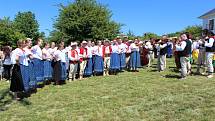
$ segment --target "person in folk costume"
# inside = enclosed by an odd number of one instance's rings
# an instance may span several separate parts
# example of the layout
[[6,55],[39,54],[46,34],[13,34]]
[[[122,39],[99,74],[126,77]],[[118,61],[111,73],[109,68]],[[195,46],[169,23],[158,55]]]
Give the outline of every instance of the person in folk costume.
[[193,65],[198,59],[199,51],[199,43],[198,42],[199,38],[195,38],[197,39],[193,40],[192,47],[192,53],[193,63],[192,61]]
[[172,40],[168,39],[167,42],[167,56],[168,58],[172,58],[173,54],[173,44]]
[[163,39],[159,41],[156,45],[158,57],[158,61],[157,66],[159,72],[164,71],[166,67],[165,68],[166,62],[165,63],[166,59],[167,47],[166,41],[167,40]]
[[113,40],[111,47],[112,51],[110,57],[110,70],[115,76],[120,69],[120,58],[119,54],[121,50],[120,49],[118,45],[117,40]]
[[24,91],[24,88],[22,76],[20,66],[21,59],[20,57],[23,52],[24,41],[22,40],[18,40],[17,43],[18,48],[16,48],[16,49],[12,51],[11,57],[11,61],[13,65],[12,69],[12,73],[10,86],[10,90],[13,94],[15,99],[18,100],[22,99],[21,98],[19,94]]
[[180,51],[178,51],[176,50],[176,46],[174,46],[178,43],[181,43],[181,38],[180,37],[178,38],[174,38],[173,43],[174,41],[173,53],[174,51],[175,62],[177,71],[181,70],[180,56]]
[[148,64],[148,58],[147,57],[148,51],[145,47],[145,43],[143,41],[139,41],[140,54],[141,62],[141,66],[143,67]]
[[[28,59],[29,72],[28,72],[30,79],[29,86],[30,84],[30,92],[32,93],[36,93],[37,91],[37,82],[35,74],[33,59],[34,59],[33,56],[30,56]],[[32,43],[32,39],[28,38],[24,41],[25,43],[25,47],[23,48],[24,50],[32,55],[33,55],[32,50],[31,52]]]
[[76,49],[77,47],[77,43],[74,42],[74,44],[72,41],[71,45],[71,49],[68,53],[68,57],[70,61],[70,66],[69,75],[69,79],[70,83],[73,79],[74,82],[76,79],[76,72],[77,74],[79,59],[80,61],[79,55]]
[[96,46],[94,41],[92,41],[91,46],[92,46],[91,50],[92,54],[92,72],[94,75],[94,67],[95,63],[96,53],[95,55],[97,48],[97,46]]
[[44,64],[44,79],[48,85],[49,83],[50,85],[50,82],[52,78],[52,71],[53,73],[52,64],[52,59],[53,59],[52,55],[49,50],[50,48],[50,44],[47,42],[45,42],[44,47],[42,50],[42,56]]
[[140,55],[139,48],[140,50],[139,45],[139,41],[140,40],[136,39],[133,41],[135,42],[130,45],[131,50],[130,63],[130,70],[135,72],[139,72],[138,71],[137,69],[140,67],[141,67],[140,59]]
[[94,48],[96,48],[95,55],[94,70],[95,75],[99,74],[103,74],[104,67],[103,54],[103,46],[101,41],[98,41],[97,44],[98,45]]
[[79,75],[80,73],[80,79],[83,79],[84,73],[85,68],[87,64],[88,57],[87,42],[86,41],[82,41],[80,49],[79,58],[80,56],[80,70]]
[[131,50],[130,46],[133,41],[132,40],[128,40],[126,43],[127,46],[126,51],[126,67],[129,71],[130,66],[129,68],[130,65],[129,64],[131,54]]
[[206,55],[206,62],[208,74],[208,76],[206,77],[211,78],[213,77],[214,68],[213,67],[213,58],[215,51],[215,46],[214,33],[208,30],[204,30],[204,33],[203,33],[205,41]]
[[3,61],[5,57],[4,52],[3,53],[2,48],[0,48],[0,82],[3,78],[3,71],[4,73]]
[[58,48],[56,52],[55,50],[53,57],[55,61],[54,63],[53,74],[53,78],[56,86],[57,85],[65,84],[65,81],[67,77],[66,72],[67,74],[66,67],[66,52],[64,48],[64,43],[62,42],[60,42],[58,46]]
[[84,71],[84,76],[90,77],[91,75],[92,77],[93,71],[93,58],[92,60],[93,56],[92,51],[93,50],[92,43],[91,41],[88,41],[87,45],[86,49],[87,47],[87,53],[88,55],[86,67]]
[[37,39],[36,41],[36,45],[31,48],[33,55],[34,58],[33,61],[35,73],[36,79],[38,84],[38,82],[43,82],[44,80],[44,68],[42,58],[42,50],[41,48],[43,40],[41,39]]
[[151,67],[154,57],[153,47],[150,41],[147,41],[145,45],[145,49],[147,49],[146,54],[147,54],[148,62],[147,66],[150,67]]
[[[197,41],[199,46],[198,47],[199,51],[197,63],[197,72],[196,73],[200,75],[200,74],[205,75],[206,71],[206,49],[204,43],[205,45],[205,41],[202,39],[200,39]],[[203,72],[201,74],[200,70],[201,72],[201,67]]]
[[4,69],[3,73],[4,77],[6,80],[10,80],[11,76],[11,70],[12,66],[11,61],[11,55],[12,47],[11,47],[8,45],[7,45],[3,47],[3,53],[4,57],[3,62],[3,69],[4,67],[3,71]]
[[107,40],[104,40],[103,52],[104,64],[104,70],[103,74],[104,76],[109,75],[110,67],[110,56],[112,52],[112,48],[110,44],[110,41],[106,39]]
[[193,38],[191,34],[187,32],[184,34],[186,34],[188,38],[191,43],[191,50],[189,50],[189,57],[188,70],[188,74],[191,74],[192,70],[190,69],[192,69],[192,65],[191,64],[193,60],[192,57],[192,53],[193,47],[192,49]]
[[181,42],[176,44],[176,51],[179,51],[180,52],[180,56],[181,70],[181,79],[185,79],[188,74],[188,71],[189,67],[188,69],[189,61],[190,53],[192,46],[192,45],[191,41],[190,41],[185,33],[182,33],[180,36],[182,41]]
[[118,46],[120,50],[119,54],[120,60],[120,70],[121,72],[124,68],[125,70],[126,64],[126,51],[127,45],[122,42],[122,39],[117,39]]

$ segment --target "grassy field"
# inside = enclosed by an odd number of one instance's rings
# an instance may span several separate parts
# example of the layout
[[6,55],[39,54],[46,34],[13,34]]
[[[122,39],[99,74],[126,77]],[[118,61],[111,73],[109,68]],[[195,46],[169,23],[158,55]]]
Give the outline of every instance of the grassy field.
[[215,120],[215,79],[208,79],[202,76],[191,76],[184,80],[180,80],[176,78],[179,74],[173,71],[174,64],[172,60],[168,60],[168,64],[170,67],[164,72],[156,72],[154,68],[148,69],[141,69],[139,73],[126,72],[121,73],[117,76],[99,77],[93,77],[80,81],[69,83],[60,87],[51,85],[45,87],[39,90],[37,94],[34,94],[29,98],[22,101],[16,101],[12,100],[8,93],[9,84],[5,82],[0,82],[0,121],[41,121],[45,120],[50,121],[66,121],[74,120],[83,121],[87,120],[92,121],[138,121],[142,120],[149,121],[191,121],[189,120],[198,121],[209,121]]

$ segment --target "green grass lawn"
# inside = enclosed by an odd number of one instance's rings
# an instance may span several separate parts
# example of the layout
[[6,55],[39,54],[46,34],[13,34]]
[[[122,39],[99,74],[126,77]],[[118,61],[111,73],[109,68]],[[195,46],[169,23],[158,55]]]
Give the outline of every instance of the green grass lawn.
[[[5,82],[0,82],[0,120],[17,121],[44,121],[42,120],[53,121],[77,120],[83,121],[87,120],[94,121],[138,121],[142,120],[151,121],[165,121],[163,120],[176,121],[178,120],[183,121],[202,121],[215,120],[215,83],[214,79],[208,79],[202,76],[191,76],[184,80],[179,80],[175,77],[180,73],[172,72],[173,68],[169,68],[164,72],[159,73],[154,71],[154,68],[150,69],[141,69],[139,73],[125,72],[116,76],[100,77],[93,77],[80,81],[73,82],[59,87],[57,86],[50,85],[38,90],[38,94],[33,94],[30,98],[19,101],[12,100],[8,93],[9,84]],[[167,64],[172,67],[174,67],[173,60],[168,60]]]

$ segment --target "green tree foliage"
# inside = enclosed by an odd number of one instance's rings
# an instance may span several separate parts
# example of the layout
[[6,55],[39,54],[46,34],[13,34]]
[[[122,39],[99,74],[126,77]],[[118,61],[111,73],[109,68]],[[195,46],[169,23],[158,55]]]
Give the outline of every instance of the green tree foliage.
[[35,17],[35,14],[29,11],[27,12],[18,12],[18,13],[15,18],[14,20],[14,24],[17,29],[18,29],[20,33],[23,33],[26,37],[36,39],[40,37],[41,36],[43,37],[44,36],[43,33],[39,33],[39,25]]
[[147,32],[146,34],[145,32],[142,38],[144,40],[149,40],[151,38],[158,38],[160,37],[156,34],[151,32]]
[[[65,38],[70,41],[76,41],[76,40],[80,41],[84,39],[90,39],[88,38],[95,39],[100,39],[109,38],[111,39],[115,37],[119,32],[121,25],[122,24],[117,23],[112,20],[111,21],[112,14],[110,10],[107,7],[96,2],[96,0],[77,0],[73,3],[72,3],[67,6],[60,5],[59,13],[60,11],[59,17],[58,17],[54,26],[56,30],[53,33],[57,32],[57,36],[61,35]],[[53,38],[59,39],[59,37],[56,38],[56,35],[51,34]]]
[[10,19],[5,17],[6,18],[0,19],[0,44],[1,46],[7,44],[7,43],[11,43],[14,48],[16,46],[16,42],[17,40],[25,38],[25,35],[19,32],[15,27],[13,23]]
[[195,26],[189,26],[185,28],[186,29],[182,31],[184,32],[188,32],[194,36],[192,37],[200,37],[202,32],[202,26],[198,25],[193,25]]

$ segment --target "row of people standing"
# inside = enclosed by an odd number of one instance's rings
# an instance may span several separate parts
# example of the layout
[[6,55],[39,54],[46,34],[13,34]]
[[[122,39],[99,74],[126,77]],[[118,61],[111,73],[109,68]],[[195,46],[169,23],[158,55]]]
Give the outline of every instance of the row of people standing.
[[87,42],[83,40],[79,47],[77,42],[72,42],[69,46],[65,47],[63,40],[56,47],[54,42],[51,43],[51,48],[49,43],[44,42],[44,48],[42,49],[43,40],[39,39],[35,41],[35,45],[32,47],[32,40],[28,38],[29,39],[23,40],[19,40],[17,43],[17,48],[11,52],[10,56],[11,60],[11,64],[13,65],[12,72],[10,90],[15,93],[16,98],[18,94],[23,92],[28,95],[37,91],[38,85],[42,83],[48,83],[53,80],[56,85],[64,84],[65,80],[69,79],[70,81],[75,80],[78,78],[82,79],[89,76],[102,74],[105,75],[109,75],[109,73],[116,74],[124,69],[128,69],[132,71],[137,71],[138,67],[141,67],[140,63],[139,40],[131,41],[131,40],[124,43],[121,39],[114,40],[112,41],[106,40],[103,42],[99,40],[95,46],[94,42],[89,41]]

